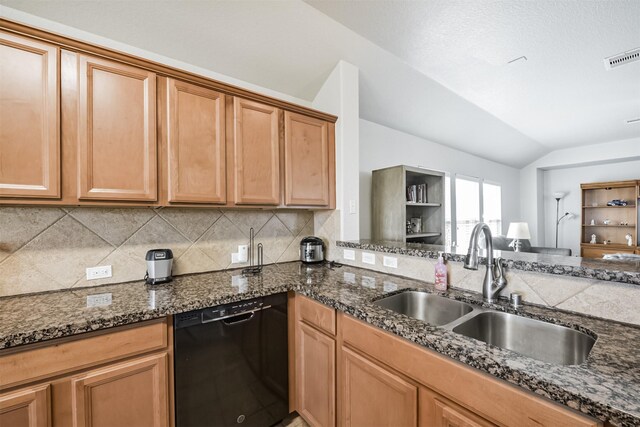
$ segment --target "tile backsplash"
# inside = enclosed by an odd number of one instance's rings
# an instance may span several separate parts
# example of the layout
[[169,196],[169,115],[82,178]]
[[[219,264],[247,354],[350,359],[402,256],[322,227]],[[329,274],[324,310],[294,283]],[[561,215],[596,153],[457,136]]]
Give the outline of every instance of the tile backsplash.
[[[500,293],[507,297],[511,291],[521,293],[525,302],[549,306],[603,318],[640,325],[640,288],[636,285],[591,279],[577,278],[511,269],[506,271],[507,287]],[[390,254],[337,247],[335,259],[346,264],[404,276],[430,282],[434,281],[436,260],[419,257]],[[476,271],[464,269],[462,263],[447,261],[449,286],[480,293],[482,292],[482,284],[486,269],[482,266]],[[392,256],[397,258],[397,268],[383,266],[384,256]],[[372,253],[375,257],[375,265],[362,263],[362,252]],[[355,254],[355,260],[346,260],[343,256],[344,249],[353,250]]]
[[[223,210],[213,209],[89,208],[0,207],[0,296],[121,282],[143,279],[146,269],[144,258],[147,250],[155,248],[171,248],[174,254],[174,275],[239,267],[244,264],[231,264],[231,252],[237,252],[237,245],[248,244],[250,227],[256,231],[256,243],[263,243],[265,263],[297,260],[300,239],[314,232],[314,215],[309,211]],[[113,276],[105,279],[86,281],[85,268],[112,264]]]

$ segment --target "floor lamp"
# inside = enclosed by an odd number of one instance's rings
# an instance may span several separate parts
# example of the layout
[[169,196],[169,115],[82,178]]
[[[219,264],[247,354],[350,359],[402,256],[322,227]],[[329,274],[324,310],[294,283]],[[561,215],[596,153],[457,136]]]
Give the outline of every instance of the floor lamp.
[[554,195],[553,195],[556,201],[556,218],[555,239],[555,247],[558,248],[558,234],[559,224],[562,219],[563,219],[570,214],[567,212],[561,217],[559,217],[559,203],[562,198],[567,194],[563,192],[555,192]]

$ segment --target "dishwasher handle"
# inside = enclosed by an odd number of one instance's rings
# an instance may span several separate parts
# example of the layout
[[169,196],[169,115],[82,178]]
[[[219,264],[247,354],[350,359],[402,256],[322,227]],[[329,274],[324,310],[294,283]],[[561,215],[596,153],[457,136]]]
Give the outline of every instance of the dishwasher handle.
[[[270,308],[272,307],[269,305],[250,310],[249,310],[213,319],[207,319],[205,320],[203,316],[201,323],[207,323],[219,321],[223,320],[225,324],[230,325],[236,324],[251,320],[255,315],[256,312]],[[226,321],[227,319],[231,319],[243,316],[249,314],[251,315],[247,318],[236,321]]]

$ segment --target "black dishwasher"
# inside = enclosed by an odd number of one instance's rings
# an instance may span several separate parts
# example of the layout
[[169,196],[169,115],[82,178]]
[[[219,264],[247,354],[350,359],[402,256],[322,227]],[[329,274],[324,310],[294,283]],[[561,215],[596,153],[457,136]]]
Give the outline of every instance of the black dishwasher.
[[174,315],[175,383],[176,427],[240,426],[263,427],[271,426],[286,417],[288,413],[288,361],[287,294],[283,293]]

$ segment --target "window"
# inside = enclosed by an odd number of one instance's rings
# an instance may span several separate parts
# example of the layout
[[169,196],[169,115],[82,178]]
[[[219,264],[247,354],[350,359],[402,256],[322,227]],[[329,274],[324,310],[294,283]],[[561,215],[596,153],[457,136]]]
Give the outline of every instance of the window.
[[491,231],[494,236],[502,234],[501,207],[501,185],[489,183],[487,182],[483,182],[483,189],[482,193],[483,205],[483,221],[490,227]]
[[450,209],[445,210],[445,244],[457,246],[464,249],[468,247],[473,228],[482,220],[489,226],[493,236],[502,234],[502,217],[501,188],[500,184],[489,182],[476,178],[457,175],[452,183],[448,176],[445,181],[446,198],[445,202]]
[[466,178],[456,177],[455,185],[456,215],[456,237],[458,246],[463,248],[468,246],[474,226],[480,222],[480,189],[479,181],[471,178]]

